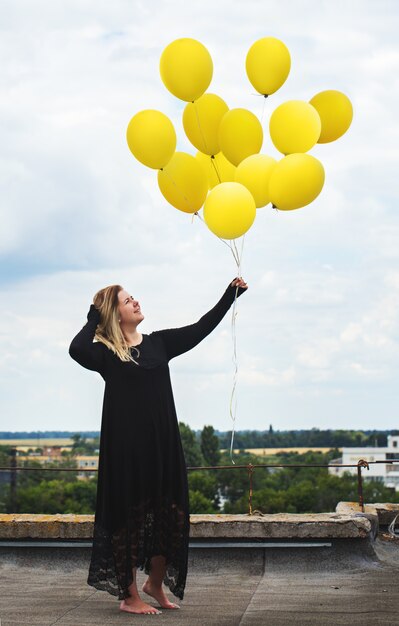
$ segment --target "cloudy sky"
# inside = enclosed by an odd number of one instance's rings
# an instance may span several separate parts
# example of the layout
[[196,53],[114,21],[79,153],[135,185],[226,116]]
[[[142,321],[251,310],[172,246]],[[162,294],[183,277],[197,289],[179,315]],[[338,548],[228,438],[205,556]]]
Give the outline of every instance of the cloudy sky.
[[[238,369],[236,429],[330,428],[399,429],[398,410],[399,340],[398,152],[399,10],[395,1],[249,0],[245,2],[204,0],[200,2],[133,0],[3,0],[0,27],[1,291],[0,430],[100,429],[104,382],[99,375],[82,368],[68,356],[68,344],[84,323],[94,293],[103,286],[119,282],[140,301],[145,318],[139,329],[142,333],[193,323],[215,304],[237,272],[232,254],[199,219],[179,212],[166,202],[158,189],[156,173],[137,162],[126,147],[125,132],[130,118],[141,109],[157,108],[172,118],[178,137],[177,149],[195,153],[184,135],[181,118],[185,104],[167,91],[159,76],[159,58],[165,46],[179,37],[192,37],[204,43],[213,58],[214,74],[208,91],[223,96],[230,108],[246,107],[262,119],[265,135],[262,153],[280,158],[268,135],[268,119],[276,106],[288,99],[308,99],[327,88],[343,90],[354,104],[354,119],[350,130],[338,142],[317,146],[310,152],[322,161],[326,171],[325,187],[316,201],[299,211],[281,212],[261,208],[245,240],[241,272],[250,289],[238,300],[236,324]],[[229,409],[233,378],[231,309],[216,330],[194,349],[169,363],[179,419],[198,429],[207,423],[223,431],[233,427]],[[251,43],[267,35],[283,40],[292,54],[291,73],[282,88],[265,102],[256,95],[245,74],[245,58]]]

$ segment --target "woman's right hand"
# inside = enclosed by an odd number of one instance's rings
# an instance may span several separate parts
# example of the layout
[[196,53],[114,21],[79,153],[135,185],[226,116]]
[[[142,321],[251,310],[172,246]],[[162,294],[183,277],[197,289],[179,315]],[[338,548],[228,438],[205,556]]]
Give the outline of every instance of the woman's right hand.
[[247,290],[248,286],[244,280],[243,278],[238,278],[238,277],[234,279],[231,284],[232,287],[240,287]]
[[87,319],[88,321],[92,321],[92,320],[97,322],[97,324],[100,322],[101,316],[99,309],[98,309],[93,305],[95,304],[91,304],[89,311],[87,315]]

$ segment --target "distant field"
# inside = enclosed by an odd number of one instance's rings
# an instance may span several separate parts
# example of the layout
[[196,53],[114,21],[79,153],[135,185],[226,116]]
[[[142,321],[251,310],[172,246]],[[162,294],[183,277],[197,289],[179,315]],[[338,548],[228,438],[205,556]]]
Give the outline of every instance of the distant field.
[[[0,445],[10,445],[22,447],[62,446],[70,446],[75,442],[69,438],[42,438],[34,439],[0,439]],[[249,448],[244,451],[260,456],[275,455],[282,452],[297,452],[300,454],[311,450],[325,453],[332,449],[330,447],[282,447],[278,448]],[[234,449],[234,453],[239,453],[240,449]],[[93,438],[88,438],[87,441],[93,441]],[[222,451],[228,451],[231,449],[222,449]]]
[[[260,456],[275,455],[282,452],[292,453],[295,452],[302,454],[311,451],[320,452],[325,453],[332,449],[331,447],[282,447],[278,448],[256,448],[246,449],[243,451]],[[234,449],[235,454],[241,451],[238,449]],[[227,451],[225,448],[220,451]],[[337,448],[340,450],[342,448]]]
[[[74,441],[69,438],[36,438],[32,439],[0,439],[0,445],[27,446],[35,447],[50,446],[66,446],[73,445]],[[93,441],[93,438],[88,438],[87,441]]]

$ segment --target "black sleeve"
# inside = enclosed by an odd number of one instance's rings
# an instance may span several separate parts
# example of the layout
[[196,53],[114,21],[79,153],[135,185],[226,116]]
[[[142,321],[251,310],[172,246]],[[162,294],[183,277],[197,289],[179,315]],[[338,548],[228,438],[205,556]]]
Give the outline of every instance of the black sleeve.
[[246,289],[241,287],[237,287],[229,285],[221,298],[215,306],[195,323],[190,325],[178,328],[161,330],[153,333],[161,337],[165,346],[168,359],[169,360],[190,350],[203,340],[221,321],[232,304],[235,298],[236,292],[238,298]]
[[88,321],[74,338],[71,343],[69,349],[69,353],[72,358],[85,368],[99,372],[101,374],[103,370],[104,352],[102,343],[97,342],[93,342],[96,328],[100,320],[100,312],[92,304],[87,316]]

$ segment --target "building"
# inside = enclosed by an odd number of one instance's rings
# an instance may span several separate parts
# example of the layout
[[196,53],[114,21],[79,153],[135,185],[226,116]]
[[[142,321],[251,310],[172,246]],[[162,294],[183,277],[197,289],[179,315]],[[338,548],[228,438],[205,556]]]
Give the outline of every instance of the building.
[[98,465],[99,457],[90,455],[79,455],[75,457],[79,469],[83,469],[87,470],[91,467],[94,471],[93,472],[87,471],[82,471],[78,472],[77,479],[87,479],[95,475],[98,469]]
[[[48,448],[44,448],[42,455],[37,453],[21,454],[21,450],[18,450],[18,458],[19,462],[26,461],[28,462],[32,460],[37,461],[44,466],[56,462],[69,462],[70,466],[76,463],[77,468],[77,479],[82,480],[95,476],[98,469],[99,455],[76,455],[67,460],[61,453],[63,449],[70,451],[70,448],[64,448],[53,446]],[[93,471],[78,471],[82,469],[93,469]],[[7,474],[7,482],[9,482],[9,477]],[[62,473],[60,473],[60,477],[62,477]]]
[[[329,473],[333,475],[341,477],[345,471],[356,476],[357,472],[357,467],[330,467],[336,465],[357,464],[360,459],[373,463],[369,465],[369,470],[362,471],[363,480],[378,480],[384,483],[385,486],[399,491],[399,435],[389,435],[387,439],[387,447],[342,447],[342,457],[335,459],[330,462]],[[387,463],[394,460],[398,463]]]

